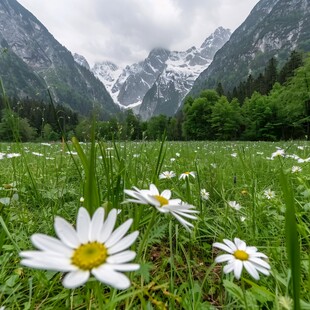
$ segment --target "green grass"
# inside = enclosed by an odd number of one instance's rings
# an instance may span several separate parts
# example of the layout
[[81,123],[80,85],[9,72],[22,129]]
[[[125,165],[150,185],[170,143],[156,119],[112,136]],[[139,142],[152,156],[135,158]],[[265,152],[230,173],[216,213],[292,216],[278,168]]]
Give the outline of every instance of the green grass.
[[[310,162],[297,162],[297,157],[305,159],[310,157],[310,143],[302,141],[270,143],[260,142],[101,142],[94,144],[80,144],[76,142],[65,145],[58,143],[49,145],[35,144],[0,144],[0,153],[5,154],[0,162],[0,305],[10,309],[215,309],[286,309],[285,300],[289,300],[295,309],[310,309]],[[37,232],[55,236],[53,225],[55,215],[61,216],[74,225],[81,197],[85,197],[84,204],[89,209],[102,206],[107,210],[114,208],[121,209],[117,225],[132,217],[134,221],[130,231],[139,230],[139,239],[130,247],[139,254],[134,261],[142,266],[139,271],[127,273],[133,285],[125,291],[119,291],[98,282],[92,278],[85,286],[73,290],[65,289],[61,283],[62,273],[31,269],[20,265],[19,251],[33,249],[29,237]],[[211,247],[213,242],[222,242],[223,238],[231,239],[238,237],[268,256],[271,269],[271,276],[261,275],[260,280],[255,282],[244,270],[240,281],[233,278],[232,274],[225,275],[222,270],[223,265],[213,263],[219,251]],[[198,220],[189,220],[195,226],[190,234],[172,215],[159,213],[152,206],[123,203],[126,198],[124,190],[134,186],[146,190],[152,182],[162,191],[169,188],[172,192],[172,198],[179,198],[192,204],[199,210]],[[277,147],[283,148],[289,157],[269,159]],[[158,178],[159,172],[174,170],[177,176],[169,180]],[[179,174],[192,170],[197,174],[187,182],[178,178]],[[227,205],[227,201],[236,201],[243,207],[238,212]],[[203,187],[210,193],[210,200],[201,200],[200,191]],[[275,196],[269,200],[263,193],[269,189],[275,192]],[[292,173],[292,166],[300,166],[303,171]],[[11,153],[19,153],[20,157],[6,158]]]

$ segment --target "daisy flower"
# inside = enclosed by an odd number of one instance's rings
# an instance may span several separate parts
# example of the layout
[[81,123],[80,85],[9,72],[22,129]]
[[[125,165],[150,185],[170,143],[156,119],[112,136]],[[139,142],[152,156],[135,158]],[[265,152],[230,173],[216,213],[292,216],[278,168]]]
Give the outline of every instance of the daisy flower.
[[247,271],[254,279],[259,280],[260,277],[258,271],[267,276],[270,274],[270,265],[263,259],[269,259],[265,254],[258,252],[256,247],[251,246],[247,246],[246,243],[238,238],[234,238],[234,242],[224,238],[223,243],[215,242],[212,247],[218,248],[225,251],[230,254],[223,254],[216,257],[215,262],[218,263],[227,262],[227,265],[224,266],[223,270],[225,274],[233,272],[236,279],[240,279],[242,272],[244,266]]
[[275,192],[269,189],[268,189],[264,191],[264,196],[269,200],[274,198],[275,196]]
[[169,213],[173,215],[189,232],[193,225],[183,218],[196,219],[198,218],[192,214],[199,213],[197,210],[193,210],[194,206],[183,202],[179,199],[171,199],[171,191],[167,189],[160,193],[155,185],[151,183],[149,190],[140,190],[133,186],[133,190],[129,190],[125,189],[125,193],[134,199],[128,199],[124,202],[131,202],[140,204],[151,205],[155,207],[159,212],[164,213]]
[[200,192],[201,198],[204,200],[209,200],[209,196],[210,196],[209,192],[206,191],[206,189],[201,189]]
[[188,176],[192,176],[194,178],[196,177],[195,172],[191,171],[192,172],[185,172],[180,175],[179,179],[185,179],[190,177]]
[[127,289],[130,285],[130,280],[120,272],[138,270],[140,265],[127,263],[135,258],[136,252],[125,249],[131,246],[138,236],[138,231],[133,232],[124,237],[134,220],[130,219],[113,231],[117,216],[117,209],[112,209],[104,222],[104,208],[98,208],[91,219],[85,207],[80,207],[77,218],[76,230],[64,219],[60,217],[56,217],[54,223],[55,231],[59,239],[43,234],[35,234],[31,236],[31,240],[34,246],[40,250],[36,251],[23,251],[19,254],[22,257],[21,264],[33,268],[65,272],[66,274],[63,279],[63,283],[64,287],[73,289],[86,283],[91,274],[98,280],[117,289]]
[[272,152],[271,159],[274,159],[276,157],[284,157],[285,155],[285,151],[282,149],[278,149],[278,150],[273,153]]
[[293,166],[291,170],[292,174],[293,173],[301,172],[302,170],[302,168],[298,166]]
[[176,176],[175,172],[171,171],[166,171],[162,172],[159,176],[159,179],[171,179],[171,178]]
[[235,201],[229,201],[228,204],[230,207],[238,211],[241,209],[241,205]]

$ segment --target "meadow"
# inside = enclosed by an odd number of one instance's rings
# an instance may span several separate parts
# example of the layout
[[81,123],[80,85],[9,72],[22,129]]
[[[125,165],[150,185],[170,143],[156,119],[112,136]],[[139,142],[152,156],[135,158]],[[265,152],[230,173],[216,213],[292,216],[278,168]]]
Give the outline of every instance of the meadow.
[[[75,140],[66,143],[10,143],[0,145],[0,309],[215,309],[310,309],[310,141],[269,142],[172,142],[168,141],[144,142],[107,142],[79,143]],[[80,229],[80,240],[85,230],[90,243],[105,257],[96,262],[90,261],[82,246],[72,252],[74,257],[66,268],[53,255],[49,256],[37,252],[54,245],[53,251],[66,252],[70,246],[65,233],[74,235],[71,229],[60,217]],[[78,267],[86,274],[91,267],[111,264],[118,270],[117,274],[106,267],[107,276],[93,272],[87,279],[70,278],[72,264]],[[102,231],[112,230],[114,225],[112,218],[116,221],[113,237],[105,241]],[[43,237],[42,233],[60,239],[64,245]],[[125,249],[124,259],[112,254]],[[95,237],[97,227],[102,228]],[[92,222],[86,212],[93,216]],[[114,265],[109,256],[115,259]],[[104,246],[99,245],[99,238]]]

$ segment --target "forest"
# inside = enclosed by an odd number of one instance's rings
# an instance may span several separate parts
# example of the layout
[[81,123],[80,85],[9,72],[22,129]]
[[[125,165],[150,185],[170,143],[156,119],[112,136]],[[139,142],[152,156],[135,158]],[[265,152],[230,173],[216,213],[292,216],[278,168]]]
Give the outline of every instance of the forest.
[[[275,58],[271,58],[264,71],[255,77],[250,74],[246,80],[241,82],[231,90],[224,89],[220,81],[215,89],[207,89],[201,92],[197,98],[187,97],[182,107],[174,117],[168,117],[164,115],[155,116],[147,121],[143,121],[130,110],[117,115],[107,121],[96,120],[97,127],[97,138],[109,140],[115,139],[122,140],[153,140],[160,139],[165,132],[168,140],[180,141],[185,140],[222,140],[271,141],[295,139],[310,139],[310,57],[294,50],[285,64],[280,69]],[[0,99],[1,120],[0,125],[0,141],[14,141],[16,134],[11,123],[17,124],[18,131],[17,135],[21,141],[56,141],[62,138],[70,139],[73,135],[82,141],[88,141],[90,137],[90,128],[93,121],[92,117],[84,117],[68,108],[49,102],[40,102],[30,99],[6,98],[3,94]]]

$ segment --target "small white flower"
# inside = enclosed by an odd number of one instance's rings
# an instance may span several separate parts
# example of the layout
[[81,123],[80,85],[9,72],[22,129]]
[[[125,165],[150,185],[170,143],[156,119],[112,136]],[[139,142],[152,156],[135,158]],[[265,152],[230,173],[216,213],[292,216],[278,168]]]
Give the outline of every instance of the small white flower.
[[246,219],[246,217],[242,216],[240,218],[241,222],[244,222]]
[[133,232],[124,237],[134,220],[130,219],[113,231],[117,216],[117,209],[112,209],[104,222],[104,208],[98,208],[95,212],[92,219],[85,208],[81,207],[78,212],[76,230],[64,219],[60,217],[55,217],[54,228],[59,239],[43,234],[35,234],[30,237],[33,244],[40,251],[23,251],[19,254],[22,258],[21,264],[33,268],[64,272],[66,273],[63,280],[64,287],[69,288],[75,288],[86,283],[91,274],[98,280],[117,289],[125,289],[130,286],[130,282],[128,278],[120,272],[127,271],[131,271],[139,269],[139,265],[127,263],[135,258],[136,252],[125,249],[131,246],[138,236],[138,231]]
[[301,172],[302,170],[302,168],[298,166],[293,166],[291,170],[292,174],[293,173]]
[[227,265],[224,266],[223,270],[225,274],[233,272],[236,279],[240,279],[242,272],[244,266],[247,271],[254,279],[259,280],[260,277],[258,271],[267,276],[270,274],[270,265],[263,259],[269,259],[265,254],[258,252],[256,247],[251,246],[247,246],[246,243],[238,238],[234,238],[234,242],[227,239],[222,240],[225,243],[214,243],[213,246],[229,253],[230,254],[223,254],[216,257],[215,262],[218,263],[227,262]]
[[19,157],[22,155],[19,153],[8,153],[7,156],[7,158],[12,158]]
[[282,149],[278,149],[278,150],[273,153],[272,152],[271,159],[274,159],[276,157],[284,157],[285,155],[285,151]]
[[228,205],[234,209],[238,211],[241,209],[241,205],[235,201],[228,201]]
[[171,171],[166,171],[162,172],[159,176],[159,179],[170,179],[176,176],[175,172]]
[[80,197],[80,203],[83,203],[84,201],[84,197]]
[[202,199],[207,200],[209,200],[209,196],[210,196],[209,192],[206,191],[206,189],[201,189],[200,194]]
[[185,179],[190,177],[188,176],[192,176],[194,178],[196,177],[195,172],[191,171],[192,172],[186,172],[182,173],[179,177],[179,179]]
[[173,162],[177,159],[174,158],[170,158],[170,161]]
[[31,153],[34,155],[40,157],[44,156],[42,153],[34,152]]
[[175,155],[177,156],[175,157],[180,157],[180,153],[177,152]]
[[232,153],[231,156],[236,158],[237,157],[237,153]]
[[77,155],[78,153],[74,151],[67,151],[66,154],[71,155]]
[[155,185],[151,183],[149,190],[140,190],[133,186],[133,190],[129,190],[125,189],[125,193],[135,199],[128,199],[124,202],[131,202],[140,204],[151,205],[155,207],[159,212],[164,213],[171,213],[189,232],[191,227],[193,227],[193,225],[182,217],[196,220],[198,218],[192,214],[199,213],[197,210],[193,210],[195,207],[192,205],[182,202],[181,199],[171,199],[171,190],[164,190],[161,194]]
[[269,200],[274,198],[275,196],[275,192],[270,189],[268,189],[264,191],[264,196]]
[[41,145],[51,147],[51,144],[49,143],[42,142]]

